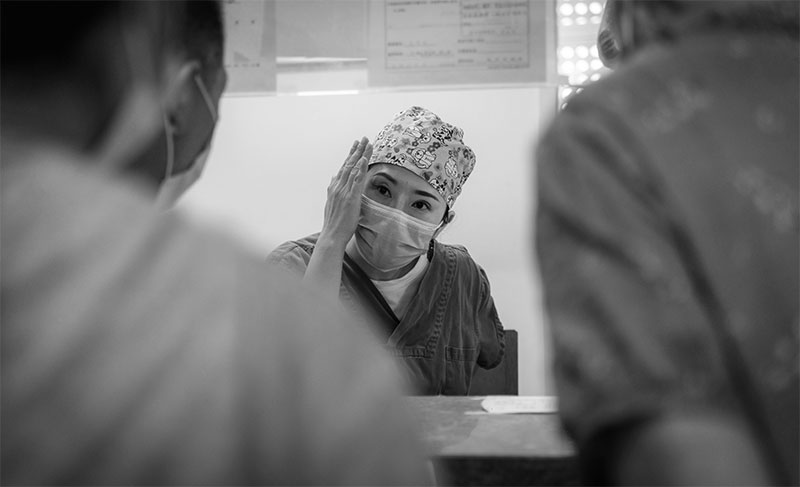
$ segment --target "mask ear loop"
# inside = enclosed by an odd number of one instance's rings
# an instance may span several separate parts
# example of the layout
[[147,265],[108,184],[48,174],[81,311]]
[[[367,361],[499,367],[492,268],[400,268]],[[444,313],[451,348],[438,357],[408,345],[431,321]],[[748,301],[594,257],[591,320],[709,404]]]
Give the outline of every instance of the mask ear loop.
[[172,174],[174,162],[174,141],[169,124],[166,114],[162,114],[166,135],[165,140],[166,138],[167,164],[166,162],[164,181],[168,180]]
[[212,117],[212,119],[216,124],[218,117],[217,112],[215,108],[211,97],[208,91],[205,86],[205,84],[199,74],[194,74],[194,80],[203,98]]
[[449,224],[448,217],[450,214],[450,207],[451,206],[447,205],[442,221],[439,226],[434,236],[430,241],[428,250],[426,255],[429,262],[432,261],[434,254],[435,240],[447,224]]

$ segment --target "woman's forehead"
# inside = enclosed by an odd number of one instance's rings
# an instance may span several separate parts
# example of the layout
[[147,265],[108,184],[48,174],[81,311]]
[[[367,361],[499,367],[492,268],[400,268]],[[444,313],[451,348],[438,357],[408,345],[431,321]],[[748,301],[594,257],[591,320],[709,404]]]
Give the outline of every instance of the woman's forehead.
[[420,176],[408,169],[398,165],[386,163],[376,163],[369,166],[368,174],[371,178],[380,176],[404,190],[411,192],[422,193],[431,197],[443,204],[445,203],[441,195],[426,181]]

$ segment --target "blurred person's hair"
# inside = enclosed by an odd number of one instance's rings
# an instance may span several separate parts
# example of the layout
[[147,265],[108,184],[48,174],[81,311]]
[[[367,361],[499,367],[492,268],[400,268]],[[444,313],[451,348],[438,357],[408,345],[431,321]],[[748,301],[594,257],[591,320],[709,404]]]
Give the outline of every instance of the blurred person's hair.
[[[69,130],[64,125],[62,110],[79,107],[80,144],[88,149],[102,139],[106,129],[119,107],[121,94],[145,72],[155,82],[165,83],[166,67],[172,63],[183,32],[186,2],[182,0],[52,1],[32,1],[2,0],[0,4],[0,83],[2,87],[2,121],[5,127],[39,132],[51,130],[62,132]],[[57,122],[48,119],[48,113],[58,113],[62,118]]]
[[114,1],[45,1],[3,0],[0,4],[0,60],[3,78],[23,76],[30,78],[44,76],[44,83],[58,77],[86,73],[86,68],[97,61],[92,41],[103,28],[115,27],[121,31],[124,23],[140,23],[149,28],[149,33],[155,44],[162,46],[161,50],[154,52],[154,63],[160,63],[169,51],[176,48],[177,42],[183,35],[181,19],[184,15],[185,2],[172,0],[167,2],[122,0]]
[[181,47],[184,57],[201,61],[204,76],[220,68],[223,64],[224,42],[224,32],[222,6],[220,0],[191,0],[186,3],[185,11],[186,21],[182,30]]

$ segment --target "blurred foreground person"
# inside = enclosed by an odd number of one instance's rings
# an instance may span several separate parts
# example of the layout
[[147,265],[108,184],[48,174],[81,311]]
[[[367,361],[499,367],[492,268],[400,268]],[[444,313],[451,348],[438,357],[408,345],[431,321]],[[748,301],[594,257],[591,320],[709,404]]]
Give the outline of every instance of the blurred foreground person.
[[617,64],[617,71],[572,98],[542,140],[538,153],[539,201],[537,225],[537,245],[554,340],[557,388],[564,425],[579,447],[588,484],[679,485],[798,484],[798,397],[798,184],[800,153],[798,149],[798,1],[653,1],[608,2],[609,31],[599,37],[604,59]]
[[[154,144],[169,124],[170,108],[182,92],[181,83],[214,96],[209,105],[198,102],[199,110],[215,111],[223,84],[183,72],[191,56],[179,40],[192,30],[192,13],[201,4],[173,2],[0,2],[2,25],[1,160],[2,208],[0,249],[3,267],[0,286],[2,483],[8,485],[167,484],[419,484],[427,479],[410,423],[398,403],[397,373],[375,344],[368,342],[321,302],[297,306],[300,294],[286,276],[266,276],[263,264],[221,236],[191,227],[176,214],[160,215],[152,205],[153,190],[138,158]],[[207,145],[213,125],[207,115],[196,140],[197,149]],[[171,166],[163,175],[181,174],[176,158]],[[187,147],[185,159],[197,159]]]

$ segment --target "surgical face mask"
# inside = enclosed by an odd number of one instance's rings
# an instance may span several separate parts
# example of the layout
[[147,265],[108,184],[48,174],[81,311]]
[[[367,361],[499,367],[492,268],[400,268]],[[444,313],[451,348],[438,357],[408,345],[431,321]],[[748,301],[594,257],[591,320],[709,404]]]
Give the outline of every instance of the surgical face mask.
[[[165,119],[167,151],[167,161],[165,178],[160,187],[156,200],[156,206],[163,210],[173,207],[181,196],[200,178],[210,152],[210,144],[196,156],[189,169],[176,175],[172,174],[174,163],[174,143],[173,136]],[[207,107],[214,123],[217,123],[217,114],[211,99],[200,76],[195,76],[194,80],[205,101]]]
[[361,214],[355,235],[356,248],[362,258],[369,264],[376,269],[383,272],[389,272],[397,270],[409,264],[415,259],[426,252],[440,225],[426,222],[410,216],[403,212],[377,203],[362,194],[362,203]]

